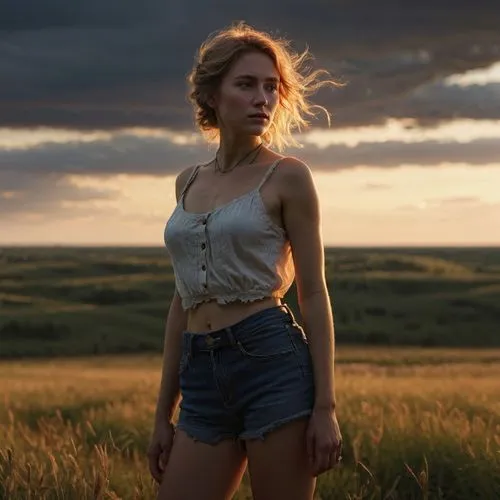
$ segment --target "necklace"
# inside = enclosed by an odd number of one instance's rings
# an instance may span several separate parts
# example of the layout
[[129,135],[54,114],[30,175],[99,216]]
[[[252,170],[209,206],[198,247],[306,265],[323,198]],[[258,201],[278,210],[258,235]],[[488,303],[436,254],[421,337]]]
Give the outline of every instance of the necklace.
[[217,154],[215,155],[214,169],[220,173],[221,174],[225,174],[233,170],[239,165],[253,153],[255,152],[256,153],[252,159],[248,164],[252,164],[257,158],[264,143],[260,143],[259,145],[251,150],[241,159],[232,167],[230,169],[224,170],[221,169],[219,164]]

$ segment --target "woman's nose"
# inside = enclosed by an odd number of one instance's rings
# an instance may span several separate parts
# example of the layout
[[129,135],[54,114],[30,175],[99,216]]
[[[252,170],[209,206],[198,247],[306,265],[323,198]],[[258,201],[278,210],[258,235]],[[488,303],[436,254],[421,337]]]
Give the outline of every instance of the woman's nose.
[[268,104],[267,97],[265,93],[264,89],[258,89],[255,96],[254,97],[254,101],[255,105],[266,105]]

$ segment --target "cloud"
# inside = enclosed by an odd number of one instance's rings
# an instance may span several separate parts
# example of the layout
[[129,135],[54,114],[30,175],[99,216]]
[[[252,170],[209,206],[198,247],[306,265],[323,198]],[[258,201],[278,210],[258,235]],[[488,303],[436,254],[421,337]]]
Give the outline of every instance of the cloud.
[[404,118],[410,115],[421,125],[425,125],[427,121],[433,123],[437,121],[450,119],[452,117],[456,119],[500,119],[500,83],[495,83],[480,85],[472,85],[465,87],[454,85],[446,85],[442,83],[437,83],[418,88],[398,105],[396,105],[392,115],[396,118]]
[[[381,123],[389,116],[414,116],[428,123],[454,116],[455,109],[438,97],[457,94],[454,89],[434,89],[424,96],[428,104],[422,108],[422,95],[415,91],[453,74],[487,66],[500,59],[500,4],[495,0],[477,0],[472,10],[468,0],[437,2],[429,0],[400,3],[393,0],[347,2],[343,0],[308,3],[305,23],[303,2],[290,0],[280,4],[271,2],[223,2],[217,10],[202,0],[170,1],[151,0],[140,6],[130,0],[91,0],[70,9],[60,0],[23,0],[5,0],[0,7],[0,126],[20,127],[45,126],[79,129],[117,129],[134,126],[193,129],[192,113],[186,101],[185,78],[191,67],[196,48],[211,31],[227,25],[233,20],[244,19],[258,28],[270,30],[291,40],[299,51],[309,44],[318,64],[349,83],[345,89],[319,92],[318,102],[327,106],[335,115],[335,125]],[[478,108],[474,106],[474,118],[499,117],[497,108]],[[460,114],[469,116],[454,96]]]
[[4,221],[8,218],[23,215],[37,216],[41,218],[52,215],[71,217],[78,215],[85,216],[92,212],[92,203],[96,201],[104,201],[113,199],[117,194],[117,190],[92,188],[77,186],[62,174],[52,173],[42,176],[36,176],[16,171],[0,170],[0,212]]
[[413,121],[414,126],[425,127],[434,127],[444,122],[459,119],[490,120],[500,120],[500,84],[495,82],[490,84],[465,86],[453,85],[448,85],[440,81],[435,83],[428,83],[414,87],[405,92],[389,94],[386,90],[386,95],[367,99],[363,102],[355,103],[351,106],[341,106],[333,111],[334,118],[333,125],[338,128],[360,126],[368,124],[382,124],[391,119],[408,119]]
[[[213,150],[200,143],[183,145],[165,137],[144,137],[118,133],[113,139],[65,143],[47,143],[24,149],[0,150],[0,212],[3,218],[19,215],[37,214],[41,217],[58,213],[68,217],[89,215],[97,210],[101,211],[104,203],[107,212],[113,211],[112,202],[120,197],[119,191],[107,188],[85,187],[73,182],[74,176],[109,177],[120,174],[163,177],[177,174],[187,166],[208,161],[213,155]],[[291,151],[304,160],[316,171],[338,171],[359,166],[395,168],[403,164],[434,166],[441,164],[445,157],[447,165],[452,163],[479,165],[498,162],[500,155],[500,141],[494,138],[476,140],[466,143],[431,141],[404,144],[397,141],[360,143],[353,147],[337,144],[322,148],[307,144],[301,151]],[[391,185],[380,183],[366,183],[363,187],[367,190],[391,190]],[[465,202],[461,199],[447,204]]]
[[0,169],[36,174],[114,175],[119,174],[171,175],[190,165],[207,160],[207,145],[180,145],[165,138],[143,137],[127,134],[118,134],[111,139],[84,142],[52,143],[46,143],[25,149],[0,150]]
[[[202,143],[186,145],[178,144],[163,137],[142,137],[129,134],[117,134],[112,139],[82,142],[58,143],[48,143],[25,149],[0,150],[0,170],[27,175],[55,175],[113,175],[120,174],[164,176],[176,174],[188,166],[208,161],[213,157],[214,149]],[[315,170],[334,171],[361,166],[393,168],[406,164],[430,166],[452,163],[478,165],[498,163],[500,156],[500,141],[496,138],[483,138],[464,143],[447,141],[427,140],[419,142],[403,143],[395,140],[383,142],[362,142],[353,147],[337,144],[322,148],[308,144],[302,149],[291,149],[287,155],[300,157]]]
[[434,167],[445,164],[458,164],[481,165],[498,163],[500,156],[500,141],[496,138],[485,138],[463,143],[434,141],[432,140],[402,144],[398,141],[389,141],[381,143],[361,143],[354,147],[335,145],[324,148],[307,148],[300,152],[300,156],[317,169],[332,171],[360,166],[394,168],[404,165],[413,165]]
[[486,227],[493,228],[500,227],[500,203],[484,200],[478,197],[467,197],[454,197],[434,198],[428,199],[416,204],[407,204],[401,205],[395,209],[395,213],[412,214],[422,218],[429,215],[433,217],[434,222],[439,221],[445,221],[451,223],[458,228],[464,228],[469,224],[473,224],[475,228],[480,230],[483,234],[483,241],[492,236],[496,237],[499,231],[491,231],[487,232],[481,231],[481,225]]
[[431,205],[439,207],[467,207],[479,205],[485,202],[478,197],[474,196],[461,196],[457,197],[453,197],[433,199],[427,199],[426,202]]
[[384,190],[391,189],[392,186],[388,184],[383,183],[367,182],[366,183],[362,185],[363,189],[372,191],[377,190]]

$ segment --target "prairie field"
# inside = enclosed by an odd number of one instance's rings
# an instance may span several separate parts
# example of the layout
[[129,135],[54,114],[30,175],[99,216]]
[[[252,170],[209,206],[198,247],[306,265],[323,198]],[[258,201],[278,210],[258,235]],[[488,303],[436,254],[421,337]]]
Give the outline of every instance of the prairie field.
[[[381,500],[442,499],[500,499],[500,249],[490,248],[464,248],[348,249],[326,249],[326,273],[335,319],[338,416],[345,441],[342,466],[318,478],[317,499]],[[174,288],[172,267],[163,249],[150,248],[2,248],[0,256],[0,499],[154,499],[156,486],[150,476],[145,455],[151,431],[160,375],[164,323]],[[235,499],[252,499],[247,474]],[[294,286],[285,298],[301,321]]]
[[[149,352],[159,352],[162,348],[163,329],[169,303],[174,292],[174,274],[166,251],[161,248],[66,248],[62,247],[30,248],[0,248],[0,358],[42,357]],[[326,248],[326,277],[335,316],[336,339],[339,344],[438,347],[500,347],[500,248]],[[294,285],[285,298],[300,319]]]
[[[337,357],[338,416],[345,442],[342,467],[319,476],[316,499],[449,499],[460,500],[500,498],[500,401],[498,387],[500,376],[500,350],[473,350],[339,347]],[[139,355],[45,360],[3,361],[0,365],[0,386],[3,397],[0,412],[0,499],[153,499],[156,487],[148,472],[145,454],[152,426],[161,362],[159,355]],[[246,474],[235,499],[252,499]]]

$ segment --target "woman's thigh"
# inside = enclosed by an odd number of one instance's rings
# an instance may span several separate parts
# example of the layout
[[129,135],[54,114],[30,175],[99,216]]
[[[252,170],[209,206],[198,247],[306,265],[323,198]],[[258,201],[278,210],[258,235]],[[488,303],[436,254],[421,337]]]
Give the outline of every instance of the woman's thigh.
[[175,435],[174,442],[158,493],[157,500],[220,500],[231,499],[239,485],[246,467],[246,456],[242,446],[233,440],[223,440],[217,444],[208,444],[192,439],[183,430],[178,430]]
[[308,462],[306,448],[306,433],[308,418],[304,418],[288,423],[277,429],[266,434],[263,439],[246,440],[249,472],[254,500],[313,500],[316,480],[312,473]]

